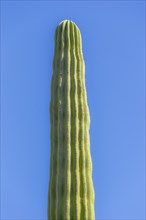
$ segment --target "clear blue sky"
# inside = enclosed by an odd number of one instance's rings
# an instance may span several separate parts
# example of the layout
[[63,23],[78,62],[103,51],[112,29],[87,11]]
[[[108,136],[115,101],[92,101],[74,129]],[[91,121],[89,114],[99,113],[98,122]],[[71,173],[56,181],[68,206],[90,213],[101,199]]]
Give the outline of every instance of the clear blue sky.
[[50,83],[52,72],[52,64],[54,44],[54,32],[57,25],[64,19],[71,19],[77,24],[81,31],[83,43],[83,51],[86,67],[86,85],[91,118],[90,136],[91,140],[91,151],[93,163],[93,177],[95,192],[95,211],[97,220],[106,219],[138,219],[144,219],[145,175],[145,165],[144,100],[144,89],[145,85],[144,78],[145,47],[144,42],[144,1],[85,1],[76,2],[19,1],[1,1],[1,8],[1,56],[1,135],[1,219],[35,219],[39,220],[47,218],[47,198],[49,174],[50,142],[50,121],[49,117]]

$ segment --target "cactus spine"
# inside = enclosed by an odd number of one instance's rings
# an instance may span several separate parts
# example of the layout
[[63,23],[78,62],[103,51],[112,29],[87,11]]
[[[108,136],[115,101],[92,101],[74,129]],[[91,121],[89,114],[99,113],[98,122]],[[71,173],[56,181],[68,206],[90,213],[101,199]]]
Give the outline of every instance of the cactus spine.
[[55,33],[55,47],[53,65],[53,71],[51,87],[50,117],[51,123],[51,145],[49,195],[48,216],[48,220],[95,220],[94,211],[94,191],[92,179],[92,162],[90,152],[90,141],[89,136],[90,118],[86,94],[85,79],[85,68],[82,50],[82,43],[80,31],[73,21],[63,20],[57,27]]

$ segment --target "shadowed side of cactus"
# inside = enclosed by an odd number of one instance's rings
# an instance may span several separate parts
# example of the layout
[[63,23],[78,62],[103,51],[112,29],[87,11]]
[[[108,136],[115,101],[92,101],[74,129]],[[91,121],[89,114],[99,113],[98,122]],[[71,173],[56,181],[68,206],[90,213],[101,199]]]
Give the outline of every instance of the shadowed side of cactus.
[[92,179],[92,163],[90,151],[90,141],[89,136],[90,118],[86,94],[85,79],[85,68],[82,50],[82,43],[80,31],[73,21],[65,20],[57,26],[55,33],[55,47],[53,65],[53,71],[51,87],[50,117],[51,123],[51,146],[50,169],[48,212],[48,220],[95,220],[94,211],[94,191]]

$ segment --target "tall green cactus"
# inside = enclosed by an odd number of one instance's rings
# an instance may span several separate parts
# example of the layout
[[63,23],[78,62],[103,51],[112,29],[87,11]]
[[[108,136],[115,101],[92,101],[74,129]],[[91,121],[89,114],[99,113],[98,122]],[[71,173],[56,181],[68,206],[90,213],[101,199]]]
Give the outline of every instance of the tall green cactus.
[[64,20],[57,26],[55,33],[55,47],[53,65],[53,73],[51,87],[50,117],[51,123],[51,141],[50,174],[49,191],[48,220],[95,220],[94,211],[94,191],[92,179],[92,162],[90,152],[90,143],[89,134],[90,118],[86,95],[85,78],[85,68],[82,50],[82,42],[80,32],[77,26],[72,21]]

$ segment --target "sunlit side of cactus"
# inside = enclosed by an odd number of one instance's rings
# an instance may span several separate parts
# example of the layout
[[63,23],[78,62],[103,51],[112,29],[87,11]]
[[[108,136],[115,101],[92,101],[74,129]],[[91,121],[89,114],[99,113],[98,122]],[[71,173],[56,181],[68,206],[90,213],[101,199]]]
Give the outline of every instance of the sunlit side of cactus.
[[86,94],[85,79],[85,68],[82,50],[82,43],[80,31],[73,21],[65,20],[57,26],[55,33],[55,47],[53,65],[53,71],[51,87],[50,117],[51,125],[51,146],[50,169],[48,212],[48,220],[95,220],[94,211],[94,191],[92,179],[92,163],[90,151],[90,140],[89,136],[90,118]]

